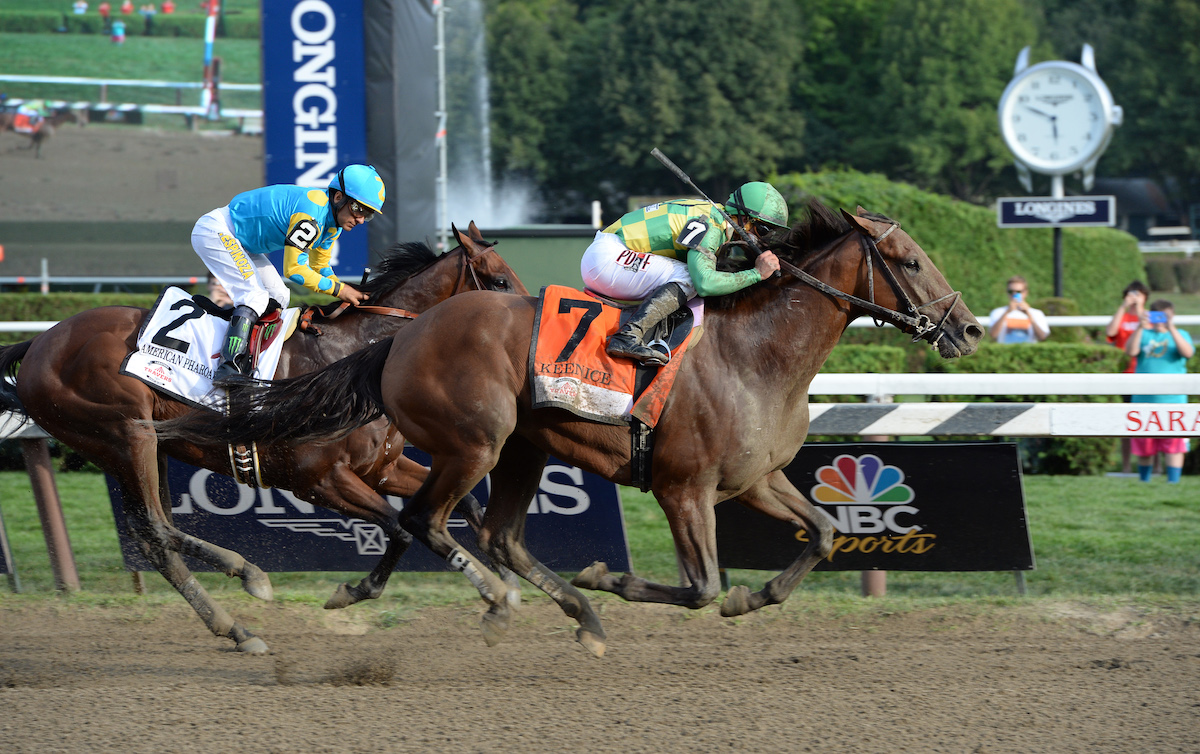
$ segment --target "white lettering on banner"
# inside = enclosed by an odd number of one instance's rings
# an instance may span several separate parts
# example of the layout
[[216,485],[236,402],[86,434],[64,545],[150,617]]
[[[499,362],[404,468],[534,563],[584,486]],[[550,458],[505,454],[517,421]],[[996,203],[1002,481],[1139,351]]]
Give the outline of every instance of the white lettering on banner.
[[[335,14],[325,0],[303,0],[294,7],[291,17],[291,29],[296,38],[293,42],[293,62],[299,64],[293,75],[293,81],[304,84],[293,95],[293,109],[295,129],[295,169],[303,171],[294,181],[301,186],[325,186],[330,181],[338,163],[336,115],[338,102],[336,92],[335,46],[331,39],[336,23]],[[317,29],[305,29],[301,19],[307,14],[318,14],[323,22]],[[314,99],[324,106],[310,104]],[[309,150],[310,146],[322,148],[314,151]]]
[[244,485],[238,485],[238,500],[236,505],[230,508],[222,508],[214,504],[210,499],[207,492],[206,481],[214,473],[210,470],[201,470],[192,476],[189,485],[189,492],[194,503],[200,508],[211,513],[228,516],[237,515],[245,512],[253,506],[256,497],[254,488]]
[[[540,487],[541,491],[529,507],[529,513],[546,513],[555,513],[563,515],[576,515],[586,512],[590,506],[590,497],[583,487],[584,473],[581,468],[556,465],[547,465],[543,471]],[[550,495],[554,495],[569,498],[575,501],[575,505],[568,507],[560,506],[553,502]],[[552,473],[564,474],[574,483],[565,484],[549,481]]]
[[886,530],[899,534],[920,531],[920,526],[903,526],[896,521],[896,516],[901,513],[916,514],[920,511],[913,506],[903,505],[882,507],[862,505],[820,506],[816,508],[827,517],[841,534],[875,534]]
[[1020,216],[1032,216],[1050,222],[1058,222],[1079,215],[1094,215],[1096,211],[1096,203],[1092,201],[1069,201],[1031,202],[1019,202],[1015,204],[1015,215]]

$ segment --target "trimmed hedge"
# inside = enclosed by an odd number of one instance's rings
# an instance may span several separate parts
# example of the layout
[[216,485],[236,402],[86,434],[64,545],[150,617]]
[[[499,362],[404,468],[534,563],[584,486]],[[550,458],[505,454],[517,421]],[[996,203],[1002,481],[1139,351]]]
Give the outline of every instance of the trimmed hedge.
[[[846,170],[775,176],[769,179],[795,209],[807,196],[815,196],[829,206],[853,212],[857,204],[900,221],[912,237],[926,251],[952,286],[963,292],[964,302],[978,317],[1005,303],[1005,281],[1015,273],[1027,278],[1033,298],[1053,295],[1053,232],[1049,229],[998,229],[994,209],[971,204],[888,180],[885,176]],[[1081,312],[1110,312],[1120,300],[1123,288],[1133,279],[1144,279],[1143,259],[1134,236],[1111,228],[1068,228],[1063,231],[1064,296],[1075,301]]]
[[[64,29],[68,33],[107,34],[108,30],[99,14],[94,12],[78,15],[68,12],[52,11],[0,10],[0,32],[33,33],[54,33]],[[204,39],[206,16],[202,14],[183,13],[169,14],[157,13],[150,25],[150,36],[186,37]],[[230,14],[224,16],[218,30],[218,35],[225,38],[259,39],[261,35],[260,17],[256,14]],[[127,37],[144,36],[146,29],[144,17],[138,14],[111,17],[125,20]]]

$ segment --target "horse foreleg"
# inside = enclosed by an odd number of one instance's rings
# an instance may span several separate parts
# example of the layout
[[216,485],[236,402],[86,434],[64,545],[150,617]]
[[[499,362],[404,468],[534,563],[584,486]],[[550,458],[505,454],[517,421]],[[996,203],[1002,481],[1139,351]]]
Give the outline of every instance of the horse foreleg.
[[235,641],[238,651],[256,655],[265,654],[268,650],[266,643],[239,624],[221,607],[216,603],[190,572],[180,555],[168,548],[164,523],[152,521],[148,508],[144,503],[145,497],[137,494],[136,483],[121,480],[128,521],[142,551],[159,572],[186,600],[214,635]]
[[552,598],[568,616],[580,623],[576,636],[580,643],[597,657],[603,656],[606,648],[606,633],[586,596],[556,573],[542,564],[529,553],[524,541],[525,520],[530,501],[537,492],[541,477],[548,455],[522,438],[511,436],[502,450],[498,464],[491,471],[492,491],[479,538],[480,547],[498,564],[506,566]]
[[721,607],[721,615],[728,617],[744,614],[767,605],[782,603],[810,571],[832,551],[833,528],[828,519],[795,488],[780,470],[765,477],[737,498],[741,504],[807,531],[809,543],[793,563],[776,577],[768,582],[761,591],[752,593],[742,584],[730,589]]
[[618,577],[610,573],[605,563],[597,562],[578,574],[571,582],[577,586],[612,592],[630,601],[665,603],[696,609],[709,605],[718,595],[720,590],[715,531],[715,517],[712,500],[697,500],[694,490],[673,490],[662,494],[656,494],[671,526],[678,560],[683,570],[684,583],[680,586],[671,586],[652,582],[631,573]]
[[273,588],[267,574],[238,553],[218,546],[178,530],[174,525],[170,504],[172,499],[169,488],[168,469],[168,457],[158,450],[158,474],[159,498],[168,548],[184,555],[194,557],[219,569],[228,576],[241,578],[244,591],[257,598],[267,601],[273,600]]

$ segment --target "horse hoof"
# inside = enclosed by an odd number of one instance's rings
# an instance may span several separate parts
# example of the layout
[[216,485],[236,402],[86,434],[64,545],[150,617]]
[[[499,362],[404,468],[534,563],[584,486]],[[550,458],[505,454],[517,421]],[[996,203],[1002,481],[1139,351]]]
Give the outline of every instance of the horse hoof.
[[724,617],[732,617],[742,615],[751,611],[749,600],[749,589],[743,585],[738,585],[730,588],[725,599],[720,608],[720,614]]
[[256,656],[267,654],[269,650],[267,644],[259,637],[253,636],[237,644],[237,651]]
[[243,589],[252,596],[263,601],[273,601],[273,588],[267,574],[256,567],[248,564],[244,571],[243,580]]
[[600,584],[603,578],[609,574],[609,570],[605,562],[597,561],[576,575],[571,582],[574,586],[587,589],[595,590],[600,589]]
[[485,641],[489,647],[496,646],[504,639],[510,626],[507,606],[493,605],[481,618],[481,631]]
[[324,609],[328,610],[341,609],[357,603],[359,600],[353,596],[351,590],[347,584],[343,583],[338,586],[334,593],[327,601],[324,605]]
[[605,638],[582,628],[577,631],[577,641],[582,645],[597,658],[602,658],[606,650],[606,643]]

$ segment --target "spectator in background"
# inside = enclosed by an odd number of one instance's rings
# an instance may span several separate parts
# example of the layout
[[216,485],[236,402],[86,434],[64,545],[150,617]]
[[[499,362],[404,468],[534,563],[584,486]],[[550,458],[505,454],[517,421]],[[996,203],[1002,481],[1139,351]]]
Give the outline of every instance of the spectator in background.
[[144,34],[150,37],[153,33],[153,24],[154,18],[157,13],[156,7],[153,3],[149,3],[139,8],[139,14],[144,18]]
[[224,309],[229,309],[234,307],[234,303],[228,292],[216,277],[216,276],[209,272],[207,285],[208,291],[208,297],[211,301]]
[[116,44],[121,45],[124,43],[125,39],[126,29],[125,22],[119,19],[115,19],[111,25],[111,41]]
[[[1187,372],[1186,361],[1196,353],[1190,333],[1175,328],[1173,304],[1166,300],[1157,300],[1143,313],[1137,329],[1128,339],[1125,346],[1126,354],[1137,357],[1136,374],[1183,374]],[[1139,477],[1145,482],[1150,482],[1156,452],[1163,452],[1168,482],[1179,483],[1182,474],[1183,458],[1188,450],[1188,440],[1183,438],[1133,437],[1131,444],[1132,454],[1137,457]],[[1166,395],[1132,395],[1133,403],[1187,403],[1188,397],[1182,394]]]
[[1028,306],[1028,288],[1025,279],[1020,276],[1014,276],[1007,281],[1008,306],[995,308],[990,315],[992,337],[996,342],[1006,344],[1043,342],[1050,335],[1050,327],[1043,311]]
[[[1128,339],[1139,327],[1149,294],[1149,288],[1139,280],[1134,280],[1124,289],[1122,301],[1106,329],[1106,341],[1124,350]],[[1133,374],[1136,370],[1136,355],[1133,355],[1124,372]]]
[[134,12],[134,8],[132,0],[123,0],[123,1],[120,7],[120,10],[123,15],[130,15]]
[[107,29],[111,13],[111,5],[107,0],[103,0],[98,6],[98,11],[101,17],[103,26]]
[[161,7],[162,13],[166,14],[170,14],[174,13],[176,7],[175,3],[171,0],[163,0]]
[[77,15],[82,15],[86,13],[88,9],[88,3],[84,0],[76,0],[73,4],[73,12]]
[[[1134,280],[1124,288],[1122,301],[1105,330],[1107,342],[1124,351],[1128,339],[1138,328],[1149,294],[1149,288],[1139,280]],[[1131,439],[1123,436],[1120,443],[1123,473],[1129,473],[1131,461]],[[1137,357],[1133,356],[1127,363],[1124,373],[1133,373],[1136,369]],[[1124,402],[1131,402],[1131,395],[1123,396]]]

